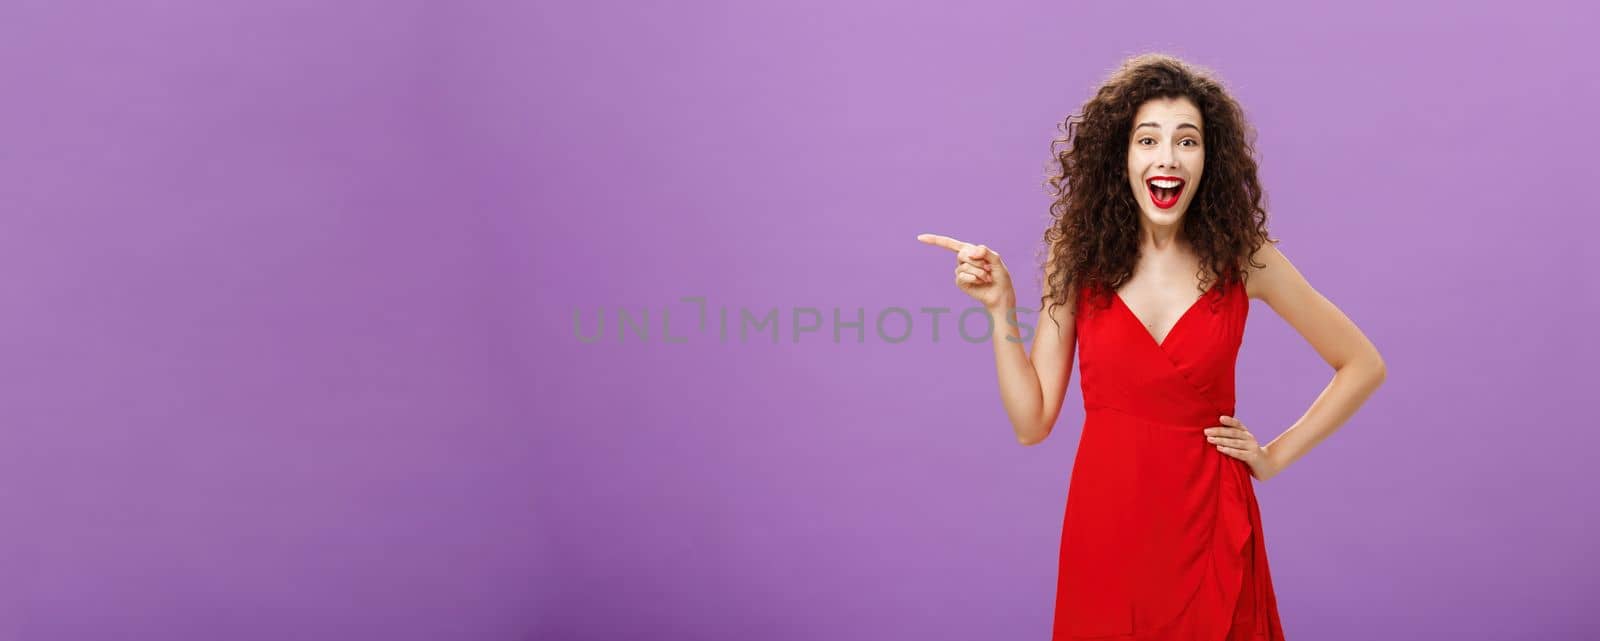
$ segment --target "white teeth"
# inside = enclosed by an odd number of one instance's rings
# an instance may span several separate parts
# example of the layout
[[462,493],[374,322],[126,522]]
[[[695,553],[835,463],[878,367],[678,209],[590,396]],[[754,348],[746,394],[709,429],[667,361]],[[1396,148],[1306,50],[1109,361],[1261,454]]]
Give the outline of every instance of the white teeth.
[[1158,188],[1169,189],[1176,188],[1182,184],[1182,182],[1177,180],[1153,180],[1148,183]]

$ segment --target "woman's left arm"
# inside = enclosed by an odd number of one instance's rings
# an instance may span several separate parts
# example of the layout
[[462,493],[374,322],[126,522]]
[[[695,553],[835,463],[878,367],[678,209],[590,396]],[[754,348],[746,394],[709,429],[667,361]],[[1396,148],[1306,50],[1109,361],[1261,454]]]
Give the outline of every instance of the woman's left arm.
[[1251,274],[1257,295],[1292,326],[1336,372],[1331,381],[1300,419],[1264,447],[1270,475],[1276,475],[1295,462],[1348,421],[1386,378],[1386,366],[1377,349],[1357,326],[1333,303],[1316,291],[1272,243],[1266,243],[1256,255],[1256,263],[1266,265]]

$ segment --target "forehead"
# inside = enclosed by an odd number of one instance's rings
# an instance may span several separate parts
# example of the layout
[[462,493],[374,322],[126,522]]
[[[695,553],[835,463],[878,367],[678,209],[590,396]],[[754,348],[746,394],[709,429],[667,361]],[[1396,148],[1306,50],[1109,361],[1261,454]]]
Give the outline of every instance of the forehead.
[[1165,129],[1170,129],[1180,124],[1188,123],[1199,126],[1203,125],[1200,110],[1185,96],[1175,98],[1158,98],[1149,100],[1140,105],[1133,120],[1135,127],[1144,122],[1158,122]]

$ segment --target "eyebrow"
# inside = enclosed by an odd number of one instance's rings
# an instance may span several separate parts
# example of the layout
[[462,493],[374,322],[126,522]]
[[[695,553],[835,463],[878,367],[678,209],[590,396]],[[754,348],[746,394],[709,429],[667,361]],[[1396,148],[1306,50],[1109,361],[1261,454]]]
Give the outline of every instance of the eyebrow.
[[[1188,123],[1179,124],[1176,129],[1180,130],[1186,128],[1193,129],[1197,132],[1201,131],[1198,126]],[[1158,123],[1150,122],[1144,122],[1146,123],[1141,123],[1134,129],[1138,129],[1146,127],[1155,127],[1159,129],[1160,127]]]

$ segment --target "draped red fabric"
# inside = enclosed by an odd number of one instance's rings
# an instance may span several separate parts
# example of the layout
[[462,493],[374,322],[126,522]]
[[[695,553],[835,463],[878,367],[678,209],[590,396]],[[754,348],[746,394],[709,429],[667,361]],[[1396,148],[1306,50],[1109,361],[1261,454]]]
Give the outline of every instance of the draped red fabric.
[[1182,315],[1165,339],[1159,344],[1118,295],[1101,288],[1079,297],[1076,329],[1080,380],[1086,415],[1070,478],[1062,534],[1052,640],[1097,639],[1112,641],[1190,641],[1281,640],[1283,636],[1271,581],[1259,511],[1248,465],[1215,449],[1202,432],[1235,413],[1234,370],[1250,305],[1242,283],[1213,286]]

